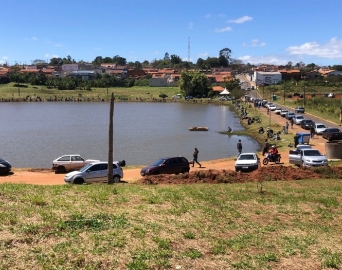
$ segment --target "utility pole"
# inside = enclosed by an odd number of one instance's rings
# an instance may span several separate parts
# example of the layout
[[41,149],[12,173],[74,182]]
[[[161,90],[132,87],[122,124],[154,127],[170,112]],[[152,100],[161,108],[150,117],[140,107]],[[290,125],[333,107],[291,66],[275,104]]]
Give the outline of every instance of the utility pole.
[[114,93],[111,94],[110,106],[110,110],[109,117],[110,115],[109,128],[109,134],[108,153],[108,163],[107,180],[108,184],[112,184],[114,183],[113,174],[113,147],[114,149],[113,142],[113,130],[114,126],[113,122],[114,114]]
[[283,101],[284,106],[285,104],[285,94],[286,82],[284,78],[284,88]]

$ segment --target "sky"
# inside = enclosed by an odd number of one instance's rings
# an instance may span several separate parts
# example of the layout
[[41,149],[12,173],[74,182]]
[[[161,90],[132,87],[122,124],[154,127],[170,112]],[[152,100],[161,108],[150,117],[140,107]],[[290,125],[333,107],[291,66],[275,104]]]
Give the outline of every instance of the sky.
[[0,64],[29,64],[38,59],[48,61],[54,57],[66,58],[68,56],[77,61],[91,62],[98,56],[112,58],[117,55],[126,58],[127,62],[160,60],[164,58],[165,54],[176,55],[185,61],[196,63],[199,58],[218,57],[221,49],[228,48],[232,51],[232,58],[241,60],[243,63],[285,65],[289,62],[295,64],[301,62],[308,64],[314,63],[319,66],[342,65],[342,0],[174,0],[170,1],[156,0],[6,0],[0,0],[2,26],[0,33]]

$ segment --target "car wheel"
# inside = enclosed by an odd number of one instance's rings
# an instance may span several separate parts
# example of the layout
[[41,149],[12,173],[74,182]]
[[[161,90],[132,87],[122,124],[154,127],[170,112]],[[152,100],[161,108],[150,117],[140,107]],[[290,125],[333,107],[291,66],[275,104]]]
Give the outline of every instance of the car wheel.
[[77,178],[74,180],[74,184],[79,184],[80,185],[84,183],[84,180],[81,178]]
[[65,171],[66,171],[64,166],[58,166],[56,172],[59,173],[65,173]]
[[183,168],[182,170],[182,174],[188,173],[189,171],[189,169]]
[[121,177],[117,175],[116,174],[113,178],[114,183],[119,183],[121,179]]
[[239,169],[235,168],[235,171],[238,172],[239,172]]

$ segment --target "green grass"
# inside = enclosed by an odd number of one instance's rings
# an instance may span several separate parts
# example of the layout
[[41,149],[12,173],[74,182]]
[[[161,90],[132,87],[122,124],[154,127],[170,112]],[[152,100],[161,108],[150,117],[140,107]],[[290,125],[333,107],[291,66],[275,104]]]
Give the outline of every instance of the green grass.
[[327,179],[286,182],[263,182],[263,193],[258,192],[257,183],[238,184],[150,186],[131,184],[70,186],[72,185],[50,186],[41,186],[17,184],[0,184],[0,229],[1,233],[0,250],[0,269],[175,269],[178,265],[183,269],[267,269],[295,268],[304,263],[313,268],[338,268],[342,266],[342,239],[340,235],[342,229],[341,180]]

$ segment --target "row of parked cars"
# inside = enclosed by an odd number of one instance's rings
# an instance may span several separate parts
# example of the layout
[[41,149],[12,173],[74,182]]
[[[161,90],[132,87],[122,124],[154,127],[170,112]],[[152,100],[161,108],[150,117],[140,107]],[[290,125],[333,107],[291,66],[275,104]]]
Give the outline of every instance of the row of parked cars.
[[[100,182],[106,182],[107,180],[108,162],[104,162],[99,160],[89,159],[84,159],[78,154],[74,154],[72,155],[65,155],[58,158],[53,161],[52,168],[57,173],[61,173],[70,172],[65,175],[64,179],[65,183],[78,184]],[[142,168],[140,173],[142,176],[164,174],[171,174],[188,173],[190,170],[190,162],[184,157],[168,157],[159,159],[152,165]],[[123,172],[122,168],[127,164],[124,160],[122,161],[117,161],[113,162],[113,182],[120,182],[123,177]]]
[[341,140],[342,138],[342,133],[340,129],[331,127],[327,127],[325,124],[321,123],[314,122],[314,121],[310,119],[306,119],[303,115],[305,112],[305,108],[303,107],[299,107],[295,108],[294,112],[283,108],[278,107],[274,109],[274,113],[279,115],[285,118],[290,121],[293,119],[293,123],[300,126],[304,129],[307,130],[311,130],[311,128],[314,128],[315,134],[320,135],[325,139],[329,141],[336,140]]

